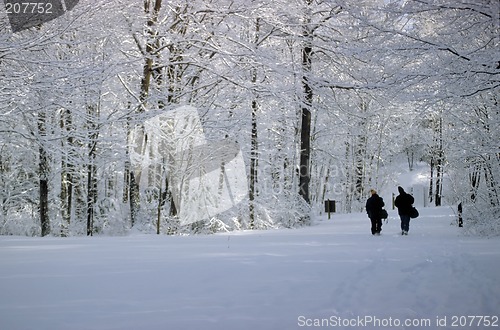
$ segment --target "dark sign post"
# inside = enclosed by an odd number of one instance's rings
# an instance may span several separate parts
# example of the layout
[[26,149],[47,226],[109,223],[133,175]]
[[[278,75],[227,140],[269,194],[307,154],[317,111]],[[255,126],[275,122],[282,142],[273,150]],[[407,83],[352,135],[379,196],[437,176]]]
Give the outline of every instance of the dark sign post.
[[12,30],[14,33],[40,25],[43,23],[50,21],[62,15],[75,7],[79,0],[49,0],[33,2],[26,0],[4,0],[5,8]]
[[331,213],[335,213],[336,211],[336,205],[335,200],[331,200],[327,199],[329,200],[325,200],[325,212],[329,213],[328,214],[328,219],[331,219]]

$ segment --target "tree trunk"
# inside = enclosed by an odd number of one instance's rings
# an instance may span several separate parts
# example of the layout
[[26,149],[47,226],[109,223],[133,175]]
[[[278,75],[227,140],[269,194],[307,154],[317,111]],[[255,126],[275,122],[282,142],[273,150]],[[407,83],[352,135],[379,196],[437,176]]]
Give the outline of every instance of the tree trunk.
[[[146,107],[151,87],[151,80],[155,79],[154,74],[160,72],[154,68],[155,63],[154,58],[158,56],[156,52],[159,46],[158,39],[158,32],[155,26],[158,22],[158,17],[162,2],[161,0],[155,0],[153,8],[151,8],[151,0],[144,0],[144,11],[149,17],[147,21],[147,37],[145,53],[145,61],[143,69],[143,75],[141,80],[140,97],[141,104],[137,109],[137,113],[142,113]],[[130,167],[130,159],[126,165],[126,172],[128,172],[128,182],[127,187],[130,206],[131,222],[132,227],[136,222],[140,207],[140,196],[139,183],[140,177],[136,177],[133,170]],[[143,155],[145,150],[146,144],[141,141],[136,141],[137,145],[136,150],[138,154]],[[136,129],[140,131],[139,136],[147,140],[147,136],[143,125],[139,125]]]
[[441,206],[442,200],[441,202],[442,192],[442,161],[438,158],[436,169],[437,169],[436,174],[436,180],[435,199],[435,206]]
[[[249,195],[250,228],[253,229],[255,224],[255,207],[254,203],[256,195],[256,187],[258,175],[258,138],[257,115],[259,106],[256,97],[258,96],[254,96],[254,99],[251,104],[251,151],[250,162]],[[260,37],[260,20],[258,17],[255,22],[255,36],[253,41],[256,46]],[[253,85],[257,82],[257,68],[253,67],[251,71],[251,81]]]
[[[0,189],[0,228],[3,227],[7,220],[7,196],[5,189]],[[7,165],[4,163],[2,154],[3,148],[0,151],[0,185],[2,186],[6,186],[7,184],[5,181],[5,177],[6,169]]]
[[346,184],[345,199],[345,211],[349,213],[352,211],[352,199],[353,201],[352,194],[353,194],[351,172],[351,165],[350,161],[351,159],[350,155],[351,151],[351,144],[348,139],[345,143],[345,167],[344,169],[346,176],[345,180]]
[[93,168],[93,164],[89,164],[87,167],[87,236],[92,236],[94,227],[94,203],[95,199],[94,182],[95,178],[93,176],[94,171]]
[[89,135],[88,152],[89,162],[87,165],[87,235],[92,237],[94,230],[94,212],[97,201],[97,168],[95,162],[96,161],[97,145],[99,134],[99,127],[97,123],[99,118],[99,110],[97,106],[88,106],[87,110]]
[[72,125],[72,118],[69,110],[64,110],[61,114],[60,123],[62,131],[68,133],[68,138],[62,142],[63,151],[65,149],[67,154],[63,155],[61,167],[61,193],[60,197],[61,201],[61,213],[63,221],[61,228],[61,236],[65,237],[69,235],[69,227],[71,223],[71,219],[73,203],[72,204],[73,196],[73,176],[74,166],[71,159],[73,155],[73,143],[74,145],[73,137],[71,136],[73,128]]
[[444,168],[443,169],[444,163],[443,165],[444,160],[443,141],[443,120],[441,115],[438,120],[438,146],[437,155],[436,174],[436,178],[435,201],[435,206],[441,206],[442,202],[443,176]]
[[[48,199],[49,191],[48,184],[49,170],[50,166],[45,144],[47,144],[42,140],[40,144],[39,153],[39,206],[41,229],[41,235],[46,236],[50,234],[49,204]],[[38,116],[38,126],[39,136],[43,139],[46,135],[46,115],[42,110]]]
[[[126,121],[126,137],[125,156],[124,171],[123,182],[122,203],[125,204],[129,202],[130,178],[131,164],[130,159],[130,155],[131,133],[132,135],[131,126],[131,120],[130,116],[127,116]],[[128,102],[127,110],[130,113],[131,104],[132,103]]]
[[433,195],[434,188],[433,190],[434,181],[433,183],[434,177],[434,166],[435,168],[434,161],[434,157],[433,152],[430,161],[430,173],[429,190],[428,197],[429,199],[429,203],[432,203],[434,199],[434,193]]
[[250,210],[250,228],[254,229],[255,213],[254,204],[256,192],[256,186],[258,175],[257,169],[258,165],[258,141],[257,118],[257,114],[258,106],[257,101],[253,100],[252,103],[252,110],[251,133],[251,148],[250,167],[249,198],[250,202],[249,206]]
[[365,169],[366,147],[367,136],[365,135],[364,124],[360,123],[362,127],[360,127],[355,148],[356,148],[354,155],[355,159],[355,189],[354,193],[356,201],[361,201],[363,197],[364,193]]
[[[303,75],[302,77],[303,93],[301,112],[300,152],[299,177],[299,193],[306,202],[310,204],[309,184],[310,186],[310,153],[311,149],[310,145],[311,133],[311,110],[313,98],[313,90],[309,80],[312,69],[312,53],[313,55],[312,42],[313,34],[310,26],[311,20],[308,12],[305,20],[303,33],[304,41],[304,45],[302,51],[302,65]],[[307,5],[311,4],[312,0],[306,0]]]
[[500,201],[498,193],[498,185],[496,179],[494,175],[494,172],[490,163],[490,156],[487,156],[487,158],[484,163],[485,176],[485,180],[486,186],[488,191],[489,203],[492,208],[494,208],[500,205]]
[[414,149],[413,151],[412,147],[408,147],[406,151],[408,163],[410,173],[412,170],[413,172],[414,166]]
[[481,169],[479,165],[475,163],[471,165],[471,168],[469,174],[470,194],[471,201],[474,203],[476,199],[478,190],[479,189],[481,174]]

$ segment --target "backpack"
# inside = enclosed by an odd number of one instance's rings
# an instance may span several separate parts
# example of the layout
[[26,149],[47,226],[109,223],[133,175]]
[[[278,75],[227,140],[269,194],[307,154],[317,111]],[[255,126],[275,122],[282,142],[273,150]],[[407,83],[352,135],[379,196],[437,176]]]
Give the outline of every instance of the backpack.
[[418,210],[414,207],[412,206],[409,213],[410,218],[414,219],[415,217],[416,219],[419,215],[419,214]]

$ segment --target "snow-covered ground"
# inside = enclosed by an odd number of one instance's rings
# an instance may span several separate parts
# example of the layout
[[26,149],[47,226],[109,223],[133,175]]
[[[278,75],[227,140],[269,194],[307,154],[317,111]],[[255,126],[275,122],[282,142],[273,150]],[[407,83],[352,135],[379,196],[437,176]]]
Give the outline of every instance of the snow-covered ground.
[[314,226],[299,229],[245,232],[189,237],[154,236],[45,238],[0,237],[0,329],[12,330],[31,329],[41,330],[156,329],[231,329],[282,329],[326,328],[349,329],[366,328],[401,329],[407,328],[458,329],[452,325],[474,322],[472,329],[486,328],[485,322],[500,328],[500,238],[479,238],[463,236],[458,227],[449,225],[455,219],[450,208],[428,208],[420,210],[421,217],[412,221],[409,236],[399,236],[399,220],[394,210],[380,237],[370,235],[369,221],[364,214],[334,215],[330,221],[324,217],[318,218]]

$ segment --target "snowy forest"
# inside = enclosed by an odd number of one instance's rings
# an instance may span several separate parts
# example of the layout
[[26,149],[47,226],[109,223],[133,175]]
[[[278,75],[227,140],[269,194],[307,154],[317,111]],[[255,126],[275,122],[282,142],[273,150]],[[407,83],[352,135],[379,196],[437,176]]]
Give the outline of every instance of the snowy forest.
[[[370,189],[395,192],[395,171],[411,171],[424,164],[428,171],[425,194],[427,205],[463,205],[466,228],[478,235],[500,235],[500,3],[496,0],[274,0],[82,0],[70,11],[49,22],[13,34],[3,5],[0,14],[0,235],[42,236],[123,235],[131,231],[167,234],[213,233],[226,230],[255,229],[304,226],[310,223],[310,213],[322,211],[326,199],[336,200],[336,212],[362,212]],[[247,182],[245,196],[237,205],[210,218],[185,225],[178,218],[178,205],[173,200],[174,178],[183,174],[172,171],[171,156],[151,147],[155,132],[148,132],[147,121],[187,105],[197,110],[207,141],[235,141],[242,152]],[[150,159],[146,176],[134,161],[147,148]],[[223,162],[215,165],[221,182],[225,179]]]

